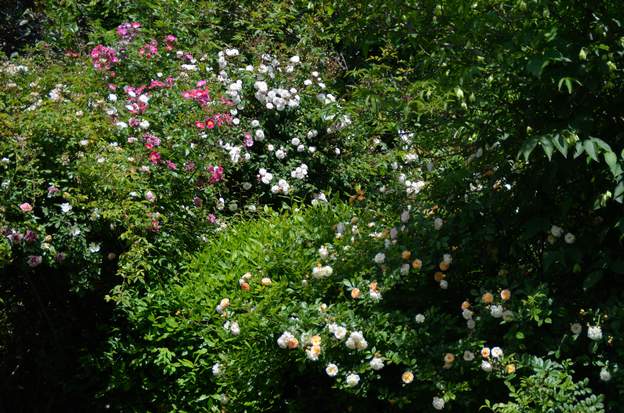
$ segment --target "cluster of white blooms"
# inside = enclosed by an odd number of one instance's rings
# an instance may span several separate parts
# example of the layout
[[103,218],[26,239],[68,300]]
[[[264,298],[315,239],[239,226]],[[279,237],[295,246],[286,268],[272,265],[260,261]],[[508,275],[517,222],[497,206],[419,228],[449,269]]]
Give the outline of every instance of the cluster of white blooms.
[[233,48],[231,49],[226,49],[223,51],[219,51],[218,54],[218,63],[220,68],[223,69],[227,66],[228,62],[227,63],[226,57],[235,57],[239,55],[239,53],[238,49]]
[[28,67],[20,64],[21,65],[17,65],[10,63],[5,63],[1,69],[5,73],[10,76],[13,76],[17,74],[28,73],[29,69]]
[[333,334],[335,338],[339,340],[343,340],[346,336],[347,332],[347,330],[344,326],[340,326],[334,323],[332,323],[328,325],[328,330]]
[[262,183],[266,184],[270,184],[273,178],[273,174],[269,172],[264,168],[261,168],[258,173],[258,178]]
[[283,179],[279,179],[279,180],[277,184],[272,186],[271,188],[271,192],[275,194],[280,193],[282,193],[286,195],[288,194],[290,189],[290,184],[289,186],[288,182]]
[[[242,90],[243,85],[241,80],[240,79],[236,81],[229,84],[226,92],[233,102],[233,103],[237,105],[241,103],[241,98],[240,93]],[[233,123],[237,124],[237,118],[235,118]],[[233,114],[234,116],[237,112]]]
[[351,118],[347,115],[344,115],[341,117],[334,123],[327,128],[327,133],[330,134],[337,132],[344,129],[349,126],[352,122]]
[[557,238],[564,236],[564,241],[568,244],[573,244],[576,240],[575,235],[569,232],[565,234],[563,228],[556,225],[552,225],[548,235],[547,239],[550,244],[554,244]]
[[237,336],[240,334],[240,328],[238,323],[236,322],[230,322],[228,321],[224,323],[223,328],[227,331],[229,331],[232,335]]
[[367,349],[368,345],[367,341],[365,340],[361,331],[353,331],[350,335],[345,343],[348,348],[354,350],[352,349],[362,350]]
[[336,101],[336,97],[331,94],[320,93],[318,94],[317,95],[317,100],[322,103],[326,105],[333,103]]
[[602,334],[602,330],[600,326],[588,326],[587,336],[592,340],[597,341],[601,340],[603,335]]
[[293,88],[288,89],[280,88],[269,89],[267,82],[263,80],[257,80],[254,84],[256,91],[255,96],[257,100],[264,104],[268,110],[275,109],[282,112],[286,108],[295,108],[299,106],[300,102],[300,97],[297,92],[297,89]]
[[324,266],[318,265],[312,269],[312,274],[313,278],[317,279],[324,278],[331,276],[333,272],[333,268],[331,266],[327,265]]
[[53,101],[58,101],[62,100],[62,94],[66,91],[67,87],[65,85],[61,84],[56,84],[54,88],[49,92],[49,98]]
[[406,180],[404,183],[406,188],[406,192],[408,196],[414,196],[420,192],[424,187],[426,182],[422,181],[414,181]]
[[314,194],[311,203],[314,206],[318,205],[322,203],[327,203],[328,201],[324,193],[322,193],[322,192],[318,194]]
[[308,168],[306,164],[302,163],[301,165],[291,172],[291,177],[302,180],[303,179],[308,175]]
[[[228,143],[227,143],[222,146],[225,151],[227,151],[230,157],[231,162],[235,164],[239,162],[241,159],[241,153],[242,147],[237,145],[232,145]],[[245,160],[249,160],[251,155],[247,152],[245,152],[244,157]]]

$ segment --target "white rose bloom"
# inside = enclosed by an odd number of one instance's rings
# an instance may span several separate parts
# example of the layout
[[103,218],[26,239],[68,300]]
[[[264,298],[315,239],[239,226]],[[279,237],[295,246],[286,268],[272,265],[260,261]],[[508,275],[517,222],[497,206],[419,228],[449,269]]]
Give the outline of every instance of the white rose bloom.
[[220,375],[222,371],[220,363],[215,363],[212,367],[212,373],[215,377],[216,376]]
[[497,358],[497,359],[503,357],[503,350],[499,347],[493,347],[491,351],[491,353],[492,357]]
[[483,360],[481,364],[481,369],[486,372],[491,372],[493,368],[492,364],[489,362],[485,360]]
[[72,206],[68,203],[63,203],[60,205],[62,213],[66,213],[72,210]]
[[441,280],[440,283],[440,288],[444,289],[445,291],[448,287],[448,281],[446,280]]
[[420,324],[424,323],[425,319],[425,316],[422,314],[417,314],[415,317],[415,319],[416,323]]
[[465,320],[469,320],[472,319],[473,315],[473,311],[472,311],[468,309],[464,309],[462,312],[462,316]]
[[579,323],[574,323],[570,325],[571,332],[575,335],[577,335],[581,333],[582,331],[582,325]]
[[285,349],[288,347],[288,344],[294,337],[290,332],[286,331],[278,338],[277,343],[280,348]]
[[561,227],[554,225],[553,224],[550,231],[552,235],[556,237],[561,237],[559,236],[563,235],[563,230]]
[[503,307],[499,305],[492,305],[490,309],[491,315],[492,317],[497,318],[501,318],[503,315]]
[[467,350],[464,352],[463,359],[468,362],[474,360],[475,356],[473,352]]
[[440,230],[442,227],[444,222],[443,221],[441,218],[436,218],[434,221],[434,227],[436,230]]
[[575,241],[575,236],[571,233],[567,233],[564,238],[565,242],[568,244],[573,244]]
[[472,319],[467,321],[467,328],[472,329],[476,328],[475,327],[475,323],[476,324],[474,320]]
[[346,381],[347,385],[351,386],[349,387],[353,387],[357,386],[360,380],[360,378],[358,374],[352,373],[347,376]]
[[288,60],[292,63],[295,64],[296,64],[300,62],[300,57],[297,55],[293,56]]
[[441,410],[444,408],[445,404],[445,403],[444,399],[438,397],[434,397],[433,400],[432,404],[435,409],[437,410]]
[[406,263],[407,264],[402,264],[401,268],[400,269],[400,274],[403,275],[407,275],[409,273],[410,265]]
[[378,264],[382,264],[385,260],[385,254],[380,252],[381,253],[377,253],[374,257],[374,262]]
[[587,334],[590,339],[596,341],[598,341],[602,339],[602,331],[600,326],[590,326],[589,325]]
[[602,381],[607,382],[611,380],[611,375],[609,371],[605,368],[603,368],[600,372],[599,376]]
[[338,368],[336,364],[332,363],[331,363],[329,364],[328,364],[325,370],[327,375],[330,377],[334,377],[336,376],[338,372]]
[[381,370],[384,366],[383,360],[382,359],[378,357],[374,357],[369,363],[370,367],[374,370]]
[[350,349],[364,350],[368,347],[368,343],[367,342],[364,338],[361,332],[362,331],[356,331],[351,333],[345,344]]
[[346,336],[347,332],[346,328],[341,326],[338,326],[333,333],[335,338],[339,340],[343,340]]
[[329,254],[329,250],[325,246],[321,246],[318,251],[321,258],[321,259],[325,259],[327,258]]

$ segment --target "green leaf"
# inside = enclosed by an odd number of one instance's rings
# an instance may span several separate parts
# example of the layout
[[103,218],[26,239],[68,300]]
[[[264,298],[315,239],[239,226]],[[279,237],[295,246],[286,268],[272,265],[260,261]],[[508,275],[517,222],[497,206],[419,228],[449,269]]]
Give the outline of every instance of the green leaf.
[[520,155],[524,156],[526,162],[528,160],[531,153],[535,148],[539,142],[537,138],[531,138],[526,141],[525,141],[520,150],[517,156],[518,157],[520,157]]
[[557,134],[556,134],[554,138],[552,139],[552,143],[557,150],[566,158],[567,158],[568,150],[568,146],[565,140],[561,135]]
[[613,197],[615,201],[619,203],[623,203],[624,201],[624,181],[620,181],[616,187],[614,191],[614,193]]
[[610,151],[604,154],[604,158],[611,171],[611,172],[615,178],[618,178],[622,173],[622,169],[620,165],[617,160],[617,156],[614,152]]
[[588,156],[595,161],[599,161],[596,153],[596,148],[594,144],[594,141],[590,139],[583,141],[583,147]]
[[545,153],[549,160],[553,159],[552,158],[552,154],[554,150],[554,148],[553,144],[551,140],[548,136],[541,136],[540,141],[541,145]]

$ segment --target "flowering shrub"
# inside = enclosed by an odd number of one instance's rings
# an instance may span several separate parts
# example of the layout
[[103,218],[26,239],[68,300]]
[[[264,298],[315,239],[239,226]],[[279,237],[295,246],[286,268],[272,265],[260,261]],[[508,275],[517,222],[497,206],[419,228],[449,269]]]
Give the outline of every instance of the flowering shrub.
[[[61,8],[47,2],[51,45],[41,44],[26,58],[2,59],[0,74],[0,266],[7,275],[0,280],[3,365],[18,398],[33,399],[21,391],[40,368],[46,373],[31,388],[46,409],[74,411],[75,405],[55,401],[63,386],[86,405],[132,411],[307,411],[322,406],[331,411],[497,410],[617,411],[622,397],[621,294],[624,174],[624,145],[621,129],[623,2],[606,1],[589,12],[585,4],[564,1],[398,2],[389,8],[386,2],[241,2],[70,2]],[[89,37],[60,56],[57,46]],[[73,367],[69,383],[59,371]],[[17,411],[24,403],[7,403]]]

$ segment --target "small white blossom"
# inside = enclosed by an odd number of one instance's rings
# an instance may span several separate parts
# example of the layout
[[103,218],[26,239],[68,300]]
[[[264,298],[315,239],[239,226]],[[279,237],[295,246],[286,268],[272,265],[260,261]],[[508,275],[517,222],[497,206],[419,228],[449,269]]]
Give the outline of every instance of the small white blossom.
[[571,332],[575,335],[577,335],[581,333],[582,331],[582,325],[579,323],[574,323],[570,325]]
[[360,378],[358,374],[352,373],[353,374],[349,374],[346,379],[346,382],[348,386],[353,387],[357,386],[359,384]]
[[481,364],[481,369],[486,372],[491,372],[493,368],[492,364],[489,362],[485,360],[483,360]]
[[374,357],[369,363],[370,367],[374,370],[381,370],[384,366],[384,364],[382,359],[378,357]]
[[385,260],[385,254],[380,252],[381,253],[377,253],[374,257],[374,262],[378,264],[382,264]]

